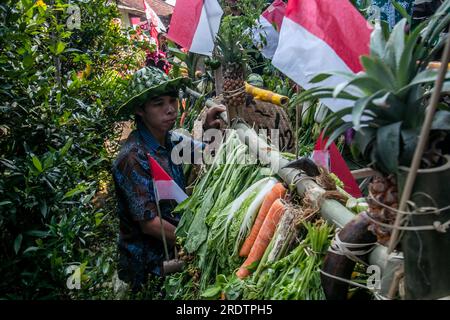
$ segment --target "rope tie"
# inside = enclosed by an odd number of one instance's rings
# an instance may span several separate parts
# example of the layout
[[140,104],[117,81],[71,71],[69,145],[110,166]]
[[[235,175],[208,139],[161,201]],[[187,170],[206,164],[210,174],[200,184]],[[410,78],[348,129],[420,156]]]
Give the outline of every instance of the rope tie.
[[450,220],[447,221],[443,223],[439,221],[434,221],[433,224],[434,225],[415,226],[410,227],[406,226],[402,226],[396,227],[394,225],[383,223],[371,217],[369,213],[367,213],[367,217],[374,223],[386,228],[401,230],[410,231],[425,231],[434,230],[442,233],[446,233],[447,232],[449,227],[450,227]]
[[223,91],[223,96],[226,98],[230,98],[239,95],[243,93],[245,93],[245,86],[242,86],[234,90],[227,91]]
[[[434,214],[438,214],[442,212],[450,209],[450,205],[445,207],[439,208],[427,206],[423,207],[417,207],[415,203],[411,201],[407,201],[408,205],[412,208],[412,211],[402,211],[395,208],[389,206],[379,201],[374,197],[372,193],[369,192],[367,199],[373,201],[378,205],[388,210],[405,215],[415,215]],[[428,197],[430,197],[428,195],[424,194]],[[424,193],[419,193],[422,194]]]
[[[330,252],[335,254],[344,256],[351,260],[355,262],[364,264],[364,265],[368,266],[368,264],[358,257],[363,256],[369,253],[374,250],[376,242],[366,243],[361,244],[344,242],[339,238],[339,232],[337,232],[328,250]],[[366,247],[370,246],[370,248]]]

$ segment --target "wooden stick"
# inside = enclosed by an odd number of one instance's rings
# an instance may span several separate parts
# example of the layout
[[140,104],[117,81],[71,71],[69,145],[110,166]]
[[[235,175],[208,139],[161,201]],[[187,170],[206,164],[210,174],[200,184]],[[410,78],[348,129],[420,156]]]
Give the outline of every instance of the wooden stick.
[[295,151],[296,159],[300,158],[299,157],[299,141],[298,137],[299,131],[299,126],[301,110],[301,107],[298,103],[296,106],[296,113],[295,132],[295,140],[296,144],[295,147]]
[[[426,117],[420,133],[418,144],[416,147],[410,169],[408,173],[403,192],[401,198],[398,211],[394,225],[388,248],[388,254],[392,252],[395,248],[397,239],[399,234],[399,227],[403,217],[401,212],[405,211],[407,202],[410,198],[414,184],[428,138],[434,116],[439,100],[443,84],[447,70],[447,64],[450,59],[450,33],[447,37],[444,53],[441,62],[441,66],[439,70],[438,76],[435,82],[435,86],[430,103],[426,111]],[[450,26],[449,28],[449,34],[450,32]]]
[[359,169],[351,171],[351,173],[355,179],[360,179],[374,176],[378,174],[378,172],[370,168],[361,168],[363,169]]

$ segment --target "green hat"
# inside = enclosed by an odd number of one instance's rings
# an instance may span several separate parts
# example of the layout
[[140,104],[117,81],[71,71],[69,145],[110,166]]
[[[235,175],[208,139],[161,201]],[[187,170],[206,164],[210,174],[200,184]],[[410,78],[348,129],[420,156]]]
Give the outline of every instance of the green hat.
[[257,87],[263,88],[264,86],[264,81],[261,75],[253,73],[248,76],[247,81],[249,84],[254,86]]
[[147,101],[152,98],[171,93],[178,93],[179,89],[183,89],[190,83],[190,79],[181,77],[180,78],[170,79],[164,72],[157,68],[153,67],[144,67],[134,74],[130,85],[129,92],[130,99],[118,108],[117,113],[131,113],[134,107],[143,105]]

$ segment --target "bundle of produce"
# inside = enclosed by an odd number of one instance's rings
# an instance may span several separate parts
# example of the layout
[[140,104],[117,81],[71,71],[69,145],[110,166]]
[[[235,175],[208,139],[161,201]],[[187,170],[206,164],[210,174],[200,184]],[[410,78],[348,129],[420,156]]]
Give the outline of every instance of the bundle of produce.
[[303,241],[293,250],[288,255],[267,265],[259,277],[253,277],[246,286],[244,293],[244,299],[268,299],[287,300],[291,299],[298,300],[321,300],[325,299],[320,278],[320,269],[327,247],[328,249],[333,228],[320,220],[315,223],[305,222],[306,235]]
[[183,248],[180,254],[188,260],[188,267],[180,274],[174,275],[166,279],[166,290],[171,298],[182,299],[196,297],[211,283],[220,272],[230,272],[241,263],[238,253],[240,247],[247,236],[265,196],[278,181],[274,178],[266,177],[271,175],[270,169],[260,167],[255,161],[243,161],[247,154],[247,146],[241,143],[235,131],[229,131],[229,134],[218,150],[211,166],[196,185],[191,196],[174,210],[183,214],[176,232],[179,242]]
[[242,263],[242,259],[239,255],[239,250],[245,238],[249,233],[259,209],[265,196],[272,188],[276,184],[277,180],[273,178],[265,178],[256,182],[245,191],[235,200],[223,210],[214,214],[209,219],[213,222],[208,234],[208,240],[199,264],[201,272],[201,279],[200,288],[205,289],[218,274],[231,274]]

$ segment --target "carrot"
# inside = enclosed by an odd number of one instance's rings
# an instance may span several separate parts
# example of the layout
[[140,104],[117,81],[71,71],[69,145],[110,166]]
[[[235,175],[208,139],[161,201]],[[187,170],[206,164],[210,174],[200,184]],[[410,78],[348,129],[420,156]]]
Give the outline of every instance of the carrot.
[[278,199],[284,197],[287,191],[284,187],[282,183],[277,183],[265,197],[252,228],[241,249],[239,255],[242,257],[247,257],[258,235],[260,229],[264,221],[269,210],[274,202]]
[[187,114],[186,112],[183,112],[180,119],[180,127],[183,127]]
[[281,199],[277,199],[272,205],[267,215],[255,241],[253,245],[247,258],[239,269],[235,274],[241,279],[247,277],[250,273],[247,267],[254,263],[262,258],[276,230],[278,224],[286,209]]

